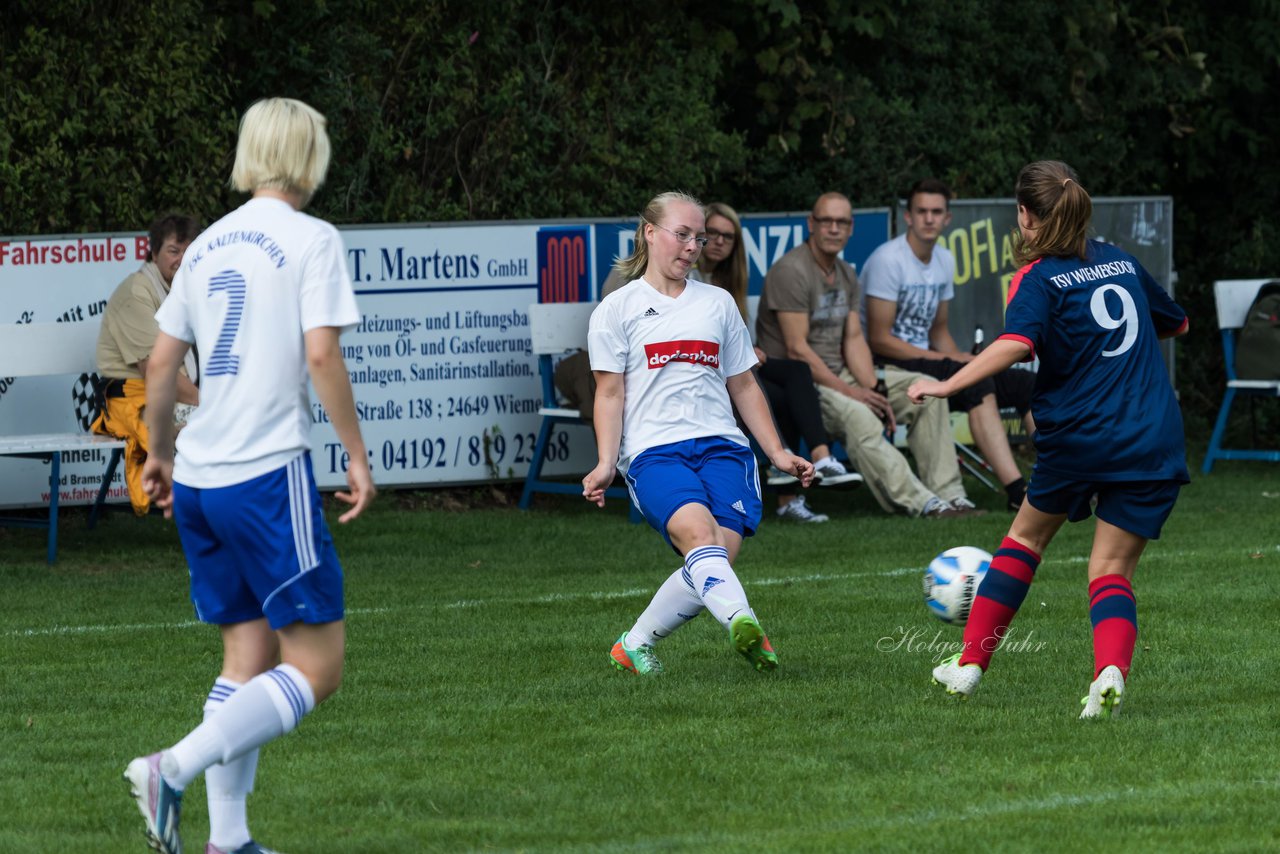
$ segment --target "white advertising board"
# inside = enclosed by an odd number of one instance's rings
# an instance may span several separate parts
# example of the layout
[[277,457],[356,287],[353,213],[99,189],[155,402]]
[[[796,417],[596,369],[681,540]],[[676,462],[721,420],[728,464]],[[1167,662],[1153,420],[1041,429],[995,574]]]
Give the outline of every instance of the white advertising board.
[[[116,285],[143,263],[149,248],[145,233],[27,238],[0,238],[0,323],[62,322],[75,324],[98,320]],[[72,390],[79,377],[6,377],[0,365],[0,435],[80,432]],[[43,506],[49,502],[49,463],[28,459],[0,458],[0,507]],[[90,504],[96,497],[107,462],[107,453],[97,449],[64,454],[60,471],[62,503]],[[110,501],[127,501],[122,472],[118,472],[109,493]]]
[[[363,321],[341,339],[375,480],[382,487],[445,485],[524,478],[539,425],[541,383],[531,349],[528,310],[532,302],[593,301],[617,253],[628,249],[635,221],[473,223],[453,225],[357,226],[341,228]],[[79,323],[98,318],[115,287],[142,264],[148,251],[146,234],[0,238],[0,323],[51,322]],[[77,376],[5,378],[0,365],[0,435],[79,431],[72,392]],[[747,215],[743,220],[754,295],[768,266],[805,238],[804,213]],[[48,502],[48,465],[35,460],[0,458],[0,508],[42,506]],[[545,475],[584,473],[595,463],[594,440],[587,428],[568,424],[552,434]],[[327,489],[345,485],[346,458],[320,405],[313,402],[313,458],[318,484]],[[98,450],[62,462],[61,502],[86,505],[95,498],[107,462]],[[859,212],[846,258],[857,266],[888,234],[889,212],[879,209]],[[127,501],[121,471],[108,492],[110,501]]]

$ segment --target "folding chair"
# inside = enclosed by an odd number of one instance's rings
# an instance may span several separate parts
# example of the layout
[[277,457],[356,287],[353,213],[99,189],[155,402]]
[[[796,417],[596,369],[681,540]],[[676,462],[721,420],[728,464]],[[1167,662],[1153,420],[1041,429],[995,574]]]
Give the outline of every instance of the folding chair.
[[1245,321],[1248,310],[1263,285],[1276,279],[1215,280],[1214,291],[1217,317],[1222,336],[1225,367],[1227,379],[1226,389],[1202,468],[1205,474],[1210,473],[1214,462],[1220,459],[1280,462],[1280,450],[1252,449],[1223,449],[1222,442],[1231,408],[1237,396],[1280,398],[1280,380],[1247,380],[1237,378],[1235,370],[1236,338]]
[[[973,441],[968,429],[967,416],[963,413],[951,413],[951,421],[954,443],[958,465],[985,486],[994,491],[1000,491],[999,485],[995,482],[992,468],[981,455],[967,444]],[[893,445],[900,450],[909,450],[906,426],[899,424],[894,435]]]
[[[541,423],[519,505],[520,509],[529,509],[535,492],[581,496],[582,483],[549,480],[542,477],[542,471],[551,437],[556,426],[566,424],[586,425],[578,410],[561,406],[554,383],[554,357],[576,349],[586,348],[590,315],[598,303],[571,302],[567,303],[538,303],[530,306],[529,310],[532,350],[538,356],[543,403],[538,412]],[[628,504],[631,522],[641,521],[644,517],[631,501],[628,490],[620,486],[606,488],[606,497],[625,500]]]

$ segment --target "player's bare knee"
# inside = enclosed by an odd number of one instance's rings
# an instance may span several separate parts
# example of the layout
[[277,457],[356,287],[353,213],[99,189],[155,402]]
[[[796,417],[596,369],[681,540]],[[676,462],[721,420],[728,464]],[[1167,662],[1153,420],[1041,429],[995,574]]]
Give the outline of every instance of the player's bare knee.
[[340,661],[335,668],[323,674],[320,678],[314,679],[308,676],[317,704],[336,693],[341,684],[343,672],[342,665]]
[[341,658],[336,661],[285,661],[300,671],[307,680],[317,704],[323,701],[334,694],[340,686],[343,674],[343,662]]

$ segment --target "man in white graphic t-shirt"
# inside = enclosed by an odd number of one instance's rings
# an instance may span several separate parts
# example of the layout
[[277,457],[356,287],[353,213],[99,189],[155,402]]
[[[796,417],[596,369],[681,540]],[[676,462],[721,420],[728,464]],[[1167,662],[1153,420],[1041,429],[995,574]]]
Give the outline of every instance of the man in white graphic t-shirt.
[[[954,260],[939,238],[950,221],[950,187],[934,178],[917,181],[907,195],[906,232],[876,249],[862,268],[868,343],[879,362],[945,380],[974,357],[959,350],[948,327],[949,305],[954,296]],[[998,408],[1011,407],[1027,420],[1029,434],[1035,430],[1029,414],[1035,379],[1033,372],[1010,368],[950,398],[950,410],[966,412],[975,443],[1005,488],[1010,510],[1019,508],[1027,486],[1012,454]]]

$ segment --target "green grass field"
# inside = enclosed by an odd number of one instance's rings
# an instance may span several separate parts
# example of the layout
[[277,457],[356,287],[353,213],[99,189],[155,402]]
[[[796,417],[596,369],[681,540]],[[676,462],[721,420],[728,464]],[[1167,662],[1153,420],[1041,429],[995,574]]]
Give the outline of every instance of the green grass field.
[[[762,850],[766,851],[1260,851],[1280,847],[1275,641],[1280,585],[1280,467],[1226,462],[1186,489],[1162,539],[1150,547],[1136,578],[1141,634],[1122,717],[1105,723],[1076,720],[1093,667],[1084,580],[1091,524],[1067,526],[1053,544],[1014,628],[1019,647],[999,653],[974,700],[960,705],[930,684],[929,669],[960,631],[933,621],[921,602],[919,571],[938,550],[965,543],[993,550],[1010,522],[993,492],[970,491],[994,512],[980,519],[932,521],[885,517],[866,492],[814,491],[811,501],[834,517],[826,526],[788,526],[768,519],[735,567],[782,660],[777,674],[758,675],[730,650],[724,632],[705,615],[658,648],[668,672],[651,681],[616,673],[607,651],[678,561],[651,529],[628,524],[622,505],[600,511],[568,498],[541,496],[528,514],[487,500],[488,491],[384,494],[368,517],[334,531],[347,573],[348,663],[344,688],[289,736],[264,748],[249,824],[260,842],[287,852]],[[220,660],[216,631],[195,623],[173,523],[116,512],[92,533],[78,511],[65,516],[58,564],[45,566],[42,531],[0,528],[0,852],[143,851],[142,824],[119,776],[129,758],[170,745],[194,725]],[[207,829],[203,782],[189,789],[183,825],[187,848],[202,852]]]

